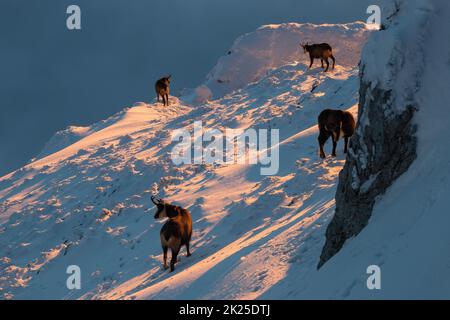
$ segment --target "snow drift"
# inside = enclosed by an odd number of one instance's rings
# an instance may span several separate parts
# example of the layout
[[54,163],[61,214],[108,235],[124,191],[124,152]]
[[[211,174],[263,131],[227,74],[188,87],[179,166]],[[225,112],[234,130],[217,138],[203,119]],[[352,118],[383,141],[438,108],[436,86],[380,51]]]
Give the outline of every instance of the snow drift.
[[[338,65],[335,71],[324,74],[319,65],[311,70],[291,57],[276,55],[274,51],[265,56],[269,66],[254,79],[255,68],[241,70],[240,90],[194,108],[171,96],[171,107],[142,103],[123,111],[104,121],[85,128],[70,128],[55,135],[38,158],[26,166],[0,179],[0,241],[5,245],[0,248],[0,292],[5,299],[36,298],[76,299],[258,298],[283,279],[292,278],[290,271],[293,265],[301,264],[302,272],[295,275],[296,282],[304,281],[315,268],[324,239],[324,228],[332,213],[337,175],[343,164],[343,156],[323,162],[317,157],[316,116],[325,108],[333,107],[352,110],[355,114],[358,100],[358,49],[349,50],[348,65]],[[171,162],[170,153],[175,143],[171,139],[171,132],[182,127],[192,130],[193,121],[202,121],[204,127],[222,130],[226,128],[280,129],[280,170],[276,176],[261,176],[257,165],[190,165],[176,166]],[[186,258],[183,249],[175,273],[163,271],[159,235],[160,223],[153,220],[150,195],[155,194],[190,210],[194,221],[192,257]],[[261,48],[275,44],[287,50],[296,35],[291,29],[311,30],[310,35],[325,33],[343,38],[354,34],[350,27],[281,25],[261,28],[258,32],[265,35],[254,43],[255,62],[265,58],[259,54]],[[82,290],[67,290],[65,269],[70,265],[78,265],[82,272]],[[251,47],[249,42],[243,40],[242,49],[236,44],[233,50],[244,52]],[[347,46],[342,41],[343,46],[336,45],[336,52],[345,52]],[[365,35],[363,24],[351,25]],[[251,51],[246,51],[246,59],[251,59]],[[266,31],[277,36],[266,37]],[[208,89],[200,92],[208,96]],[[287,297],[285,293],[273,297]],[[366,37],[361,35],[361,45]]]
[[[376,34],[363,54],[365,66],[362,75],[370,101],[370,89],[378,87],[392,92],[397,103],[383,103],[387,115],[404,112],[405,102],[412,101],[418,107],[413,119],[417,127],[417,157],[408,171],[395,181],[375,203],[367,226],[355,237],[347,240],[343,248],[318,271],[316,267],[326,240],[325,231],[333,216],[338,175],[346,162],[340,145],[338,158],[321,161],[317,154],[317,116],[323,109],[333,107],[358,112],[360,79],[357,61],[367,33],[361,24],[350,30],[351,38],[361,31],[360,41],[351,51],[344,40],[334,44],[338,65],[335,71],[324,75],[318,67],[308,71],[302,62],[297,40],[293,41],[296,28],[311,28],[311,34],[331,27],[330,37],[345,39],[347,29],[340,26],[285,25],[267,26],[237,41],[230,55],[221,59],[198,94],[210,101],[195,107],[173,97],[169,109],[156,104],[141,104],[125,109],[103,125],[94,125],[67,145],[56,138],[41,158],[0,179],[0,240],[3,245],[0,249],[0,292],[5,299],[35,298],[80,299],[254,299],[330,298],[335,299],[375,298],[449,298],[447,245],[449,241],[447,234],[446,196],[449,190],[448,123],[445,107],[450,98],[446,87],[450,74],[447,59],[435,59],[424,47],[450,55],[450,40],[435,30],[449,30],[450,3],[436,1],[394,1],[384,30]],[[190,128],[196,119],[211,128],[280,128],[280,171],[276,176],[262,177],[255,165],[194,165],[174,166],[169,156],[173,145],[170,136],[174,129]],[[163,271],[159,234],[161,224],[152,219],[153,208],[149,198],[152,193],[190,209],[194,221],[193,256],[187,259],[183,249],[174,274]],[[82,269],[82,290],[68,290],[65,284],[67,266],[76,264]],[[369,265],[379,265],[382,271],[382,291],[368,291],[366,270]],[[358,137],[367,137],[364,130],[374,126],[368,108],[359,110],[360,123]],[[375,176],[354,185],[369,191]],[[411,44],[410,61],[398,54],[400,49]],[[348,66],[342,59],[343,52],[351,54]],[[290,56],[277,55],[278,47],[283,48]],[[355,166],[365,162],[357,157]],[[377,45],[386,38],[386,46]]]
[[[383,183],[385,193],[379,193],[369,213],[367,225],[357,236],[347,239],[342,249],[315,274],[298,296],[306,298],[385,299],[450,299],[448,243],[450,239],[446,228],[449,224],[448,203],[450,168],[448,141],[450,137],[449,130],[448,103],[450,96],[447,88],[450,77],[450,65],[447,59],[436,58],[435,53],[439,52],[446,57],[450,57],[450,39],[445,35],[450,26],[450,4],[446,1],[390,1],[384,12],[388,12],[382,31],[373,35],[363,53],[362,93],[366,93],[366,103],[360,103],[360,128],[346,166],[351,170],[356,167],[356,174],[352,176],[342,173],[340,184],[345,185],[343,193],[352,192],[351,183],[372,173],[374,177],[364,191],[358,180],[355,184],[361,198],[364,193],[378,192]],[[390,146],[401,142],[408,151],[398,156],[403,150],[396,150],[388,156],[398,159],[395,166],[385,163],[385,169],[408,166],[408,171],[399,177],[379,181],[377,177],[381,176],[379,161],[387,156],[380,154],[388,144],[369,144],[380,140],[375,134],[378,124],[375,119],[377,114],[383,113],[385,126],[398,126],[399,122],[389,122],[401,115],[410,112],[413,105],[412,119],[406,122],[405,130],[391,137]],[[381,270],[381,290],[368,290],[366,269],[371,265],[378,265]],[[345,234],[357,224],[345,214],[357,213],[350,203],[335,222]],[[374,104],[378,95],[373,93],[381,90],[388,92],[389,99]],[[335,233],[333,229],[327,235],[327,242],[332,244]],[[371,173],[361,168],[366,162]],[[358,161],[351,160],[354,155],[361,155]],[[413,134],[414,138],[404,138]],[[379,45],[381,41],[385,42],[384,46]],[[357,221],[362,217],[354,216]]]
[[337,64],[346,67],[353,67],[358,64],[361,50],[361,44],[365,42],[370,32],[366,24],[359,22],[346,24],[332,25],[321,25],[290,23],[275,25],[266,25],[253,32],[241,36],[233,44],[227,55],[221,57],[216,65],[207,77],[206,82],[202,88],[208,88],[211,92],[205,95],[204,89],[198,97],[198,101],[205,100],[209,97],[219,98],[226,94],[259,80],[270,71],[284,65],[297,61],[301,62],[309,60],[300,47],[301,42],[319,43],[328,42],[334,49],[334,54],[338,59]]

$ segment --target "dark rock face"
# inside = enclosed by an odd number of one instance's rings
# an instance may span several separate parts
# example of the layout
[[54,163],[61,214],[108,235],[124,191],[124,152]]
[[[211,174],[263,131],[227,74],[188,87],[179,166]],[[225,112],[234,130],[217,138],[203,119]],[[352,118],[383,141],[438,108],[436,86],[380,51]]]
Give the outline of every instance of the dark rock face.
[[[341,249],[346,240],[359,234],[368,223],[377,197],[385,192],[399,176],[406,172],[416,157],[417,140],[415,136],[416,128],[413,118],[417,106],[411,105],[401,106],[402,112],[398,111],[396,98],[391,90],[383,90],[378,87],[372,88],[371,83],[366,83],[362,79],[360,88],[359,121],[357,132],[350,142],[350,148],[344,168],[340,174],[338,187],[336,195],[336,208],[335,215],[327,229],[326,236],[326,242],[320,258],[319,268]],[[361,71],[361,80],[364,72],[364,66]]]

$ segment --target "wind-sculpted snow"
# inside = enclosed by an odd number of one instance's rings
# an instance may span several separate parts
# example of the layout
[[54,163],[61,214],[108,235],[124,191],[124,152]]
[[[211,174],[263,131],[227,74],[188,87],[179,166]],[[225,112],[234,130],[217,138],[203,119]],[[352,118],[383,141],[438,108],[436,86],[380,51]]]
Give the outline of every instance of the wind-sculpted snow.
[[358,64],[362,47],[371,32],[370,28],[363,22],[354,22],[356,23],[320,25],[289,23],[277,25],[266,25],[253,32],[243,35],[236,40],[227,54],[220,59],[208,76],[205,85],[199,88],[195,95],[198,101],[206,100],[211,97],[218,98],[237,89],[241,89],[250,83],[258,81],[272,70],[294,61],[305,62],[310,60],[300,46],[300,42],[319,43],[327,42],[332,46],[339,65],[346,67],[353,67]]
[[[431,32],[429,28],[435,8],[432,2],[405,1],[401,0],[390,4],[391,10],[385,10],[387,16],[383,23],[383,30],[372,37],[365,48],[361,64],[360,104],[359,109],[359,125],[351,144],[346,164],[340,178],[336,199],[336,210],[335,215],[327,231],[327,241],[323,250],[319,266],[321,266],[340,250],[346,241],[358,234],[368,223],[376,200],[406,171],[417,157],[417,125],[414,121],[415,112],[421,107],[415,94],[422,85],[422,81],[427,51],[423,41]],[[380,49],[379,42],[385,40],[386,46]],[[405,18],[413,15],[416,19],[412,20]]]
[[[297,296],[301,298],[366,299],[450,299],[449,257],[446,252],[450,241],[448,230],[450,219],[448,212],[448,195],[450,191],[449,131],[448,102],[450,98],[448,83],[450,76],[450,38],[446,36],[450,27],[450,2],[438,0],[422,1],[397,0],[391,2],[392,11],[385,23],[384,30],[371,39],[362,59],[364,71],[360,113],[368,122],[360,122],[360,132],[354,137],[357,159],[350,153],[339,183],[336,204],[336,217],[330,225],[323,257],[327,261]],[[369,290],[366,282],[369,276],[366,271],[369,266],[378,266],[381,273],[381,290]],[[387,41],[386,48],[377,47],[380,39]],[[342,239],[346,243],[338,253],[338,246],[342,244]],[[436,52],[440,52],[442,59],[435,56]],[[355,169],[355,175],[349,174]]]
[[[293,263],[303,263],[306,272],[315,266],[323,239],[323,228],[332,212],[336,177],[343,164],[343,157],[323,162],[317,158],[316,133],[316,116],[322,109],[332,106],[348,109],[357,104],[357,70],[338,67],[336,72],[325,75],[318,69],[307,71],[304,65],[292,64],[279,68],[245,90],[197,108],[185,106],[174,98],[169,108],[156,104],[143,104],[124,110],[103,128],[92,132],[75,143],[38,160],[0,180],[1,225],[0,230],[2,267],[0,277],[3,298],[247,298],[256,298],[271,286],[289,275],[289,266]],[[169,155],[172,148],[171,133],[175,129],[191,126],[194,120],[201,120],[207,128],[280,128],[280,171],[277,176],[261,177],[256,166],[235,164],[228,166],[192,165],[174,166]],[[183,250],[176,270],[172,275],[163,270],[159,236],[160,223],[154,221],[150,195],[155,189],[165,199],[189,208],[194,219],[193,256],[186,259]],[[69,291],[65,286],[68,265],[80,265],[83,277],[81,290]]]
[[[6,299],[80,299],[245,298],[258,298],[282,281],[304,282],[314,272],[325,237],[323,233],[333,211],[337,176],[345,161],[341,145],[338,159],[320,160],[317,154],[317,116],[325,108],[351,109],[355,114],[358,100],[358,68],[338,65],[335,71],[325,74],[319,67],[308,70],[305,65],[291,61],[262,75],[258,81],[222,98],[193,107],[171,96],[171,106],[142,103],[122,111],[107,120],[84,129],[74,138],[66,139],[75,128],[59,134],[47,146],[39,158],[19,170],[0,178],[0,295]],[[194,121],[202,121],[203,127],[221,130],[227,128],[280,129],[280,171],[274,176],[261,176],[258,165],[241,164],[225,165],[174,165],[170,155],[175,143],[170,138],[175,129],[192,128]],[[149,196],[155,193],[169,201],[190,209],[193,219],[192,256],[187,259],[183,248],[176,269],[172,274],[163,269],[159,233],[162,224],[153,219],[154,209]],[[66,268],[71,265],[79,265],[82,275],[81,290],[69,290],[66,286]],[[269,296],[275,298],[288,298],[290,293],[282,292]]]

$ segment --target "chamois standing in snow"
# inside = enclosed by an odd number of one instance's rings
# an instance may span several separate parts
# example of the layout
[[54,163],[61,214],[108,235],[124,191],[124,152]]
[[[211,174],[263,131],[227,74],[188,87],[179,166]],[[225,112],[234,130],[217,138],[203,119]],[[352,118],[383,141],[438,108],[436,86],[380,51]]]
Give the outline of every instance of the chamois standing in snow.
[[153,203],[157,206],[157,211],[154,217],[156,219],[168,218],[168,220],[161,229],[160,234],[161,243],[164,257],[164,268],[168,269],[167,260],[167,254],[169,247],[171,250],[171,254],[170,271],[172,272],[177,261],[177,256],[182,246],[185,245],[187,250],[187,257],[191,256],[190,247],[189,248],[192,231],[192,220],[189,211],[183,208],[169,204],[162,200],[152,196],[151,199]]
[[310,64],[309,68],[311,69],[312,66],[314,62],[314,59],[321,59],[322,67],[323,69],[324,67],[324,61],[326,62],[327,66],[324,72],[327,72],[329,68],[329,62],[328,58],[331,58],[333,62],[333,70],[335,67],[335,58],[333,55],[332,48],[329,44],[325,43],[319,44],[314,44],[310,45],[307,43],[305,44],[300,44],[300,45],[304,50],[305,54],[309,52],[310,60]]
[[164,105],[164,106],[169,105],[170,84],[170,81],[171,75],[164,77],[156,81],[155,85],[155,89],[157,97],[157,101],[160,102],[160,97],[162,97],[162,101]]
[[318,138],[320,150],[320,157],[325,158],[326,156],[323,149],[323,146],[330,136],[332,136],[333,142],[333,147],[332,156],[336,158],[336,147],[338,142],[341,135],[345,138],[345,142],[344,153],[347,153],[348,149],[348,142],[350,137],[354,135],[355,129],[355,120],[352,114],[347,111],[326,109],[319,115],[318,122],[320,133]]

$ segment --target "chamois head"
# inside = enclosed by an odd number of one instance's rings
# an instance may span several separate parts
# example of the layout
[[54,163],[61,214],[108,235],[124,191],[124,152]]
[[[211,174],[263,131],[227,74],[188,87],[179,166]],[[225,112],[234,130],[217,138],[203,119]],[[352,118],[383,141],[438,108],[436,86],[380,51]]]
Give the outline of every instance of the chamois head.
[[300,45],[303,49],[305,54],[309,51],[309,47],[310,47],[308,42],[304,43],[301,43]]
[[151,196],[151,201],[157,206],[157,210],[155,215],[154,218],[157,219],[162,219],[166,217],[167,217],[166,209],[166,205],[164,201],[162,199],[158,199],[153,196]]
[[170,81],[171,75],[167,75],[169,76],[162,78],[163,82],[167,85],[170,85]]

